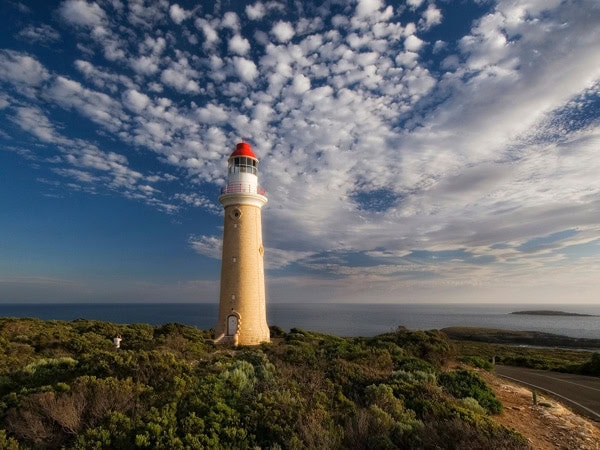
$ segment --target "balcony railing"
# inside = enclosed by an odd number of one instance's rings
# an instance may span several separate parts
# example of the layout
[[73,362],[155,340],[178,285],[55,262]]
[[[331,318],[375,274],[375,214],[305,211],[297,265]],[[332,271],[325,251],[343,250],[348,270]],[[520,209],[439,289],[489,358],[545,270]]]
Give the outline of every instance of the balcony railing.
[[221,195],[225,194],[234,193],[248,193],[257,194],[265,196],[265,191],[262,187],[247,183],[230,183],[221,188]]

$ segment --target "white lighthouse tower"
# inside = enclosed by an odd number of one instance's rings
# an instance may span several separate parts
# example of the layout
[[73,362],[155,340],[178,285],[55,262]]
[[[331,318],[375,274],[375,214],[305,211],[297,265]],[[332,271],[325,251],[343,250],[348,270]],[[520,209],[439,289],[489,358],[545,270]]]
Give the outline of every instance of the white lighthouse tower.
[[265,290],[261,214],[261,209],[268,202],[263,190],[258,184],[258,159],[247,142],[237,143],[235,151],[229,156],[227,183],[222,189],[219,201],[224,207],[224,225],[219,312],[218,322],[215,329],[215,341],[219,343],[230,343],[236,345],[254,345],[271,340],[266,318]]

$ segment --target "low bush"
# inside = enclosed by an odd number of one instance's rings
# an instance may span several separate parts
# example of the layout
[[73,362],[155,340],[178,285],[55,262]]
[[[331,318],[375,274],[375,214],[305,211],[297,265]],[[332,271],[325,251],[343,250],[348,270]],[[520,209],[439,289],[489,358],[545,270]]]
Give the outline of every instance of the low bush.
[[480,357],[468,356],[463,356],[459,358],[460,362],[464,363],[476,368],[480,368],[490,372],[493,370],[493,364],[489,361],[485,359]]
[[468,370],[461,369],[440,374],[438,378],[438,383],[442,386],[452,395],[457,398],[462,399],[469,397],[475,399],[489,414],[499,414],[502,410],[502,404],[498,401],[493,392],[487,385],[484,380],[475,373]]

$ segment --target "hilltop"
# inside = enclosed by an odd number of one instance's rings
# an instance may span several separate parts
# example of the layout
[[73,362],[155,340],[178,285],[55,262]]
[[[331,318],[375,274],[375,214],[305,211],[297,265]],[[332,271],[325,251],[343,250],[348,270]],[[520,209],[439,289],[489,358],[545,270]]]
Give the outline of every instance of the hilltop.
[[[438,331],[410,331],[402,329],[370,338],[343,338],[295,329],[287,332],[272,326],[273,343],[255,347],[235,348],[215,347],[208,332],[173,323],[155,327],[142,324],[122,325],[86,320],[67,322],[0,318],[0,448],[131,449],[223,448],[356,449],[398,448],[491,448],[520,449],[529,447],[524,437],[493,421],[503,407],[482,378],[473,371],[460,367],[447,370],[455,355],[451,342]],[[121,349],[114,348],[111,340],[118,332],[122,337]]]
[[[270,327],[274,342],[256,347],[215,347],[210,332],[174,323],[157,326],[142,324],[120,325],[92,320],[56,321],[0,318],[0,449],[48,448],[83,449],[95,448],[210,449],[226,448],[321,449],[435,448],[444,449],[498,448],[511,449],[569,447],[596,449],[592,444],[600,438],[598,428],[574,415],[563,412],[555,401],[552,408],[530,407],[527,391],[503,382],[488,372],[464,365],[485,366],[486,349],[458,348],[439,331],[410,331],[403,328],[371,338],[344,338],[296,329],[287,332],[277,327]],[[111,339],[118,334],[122,335],[121,349],[115,348]],[[580,352],[574,352],[583,368],[588,364]]]

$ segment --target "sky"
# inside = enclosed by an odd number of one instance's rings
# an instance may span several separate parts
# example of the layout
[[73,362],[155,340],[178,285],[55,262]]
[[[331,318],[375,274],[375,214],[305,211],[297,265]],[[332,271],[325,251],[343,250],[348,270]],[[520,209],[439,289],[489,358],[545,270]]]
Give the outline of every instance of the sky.
[[409,0],[401,2],[378,0],[281,1],[85,0],[3,0],[0,7],[0,302],[218,302],[223,213],[217,197],[226,180],[227,158],[242,139],[250,143],[260,161],[259,180],[270,200],[262,211],[268,302],[479,303],[600,303],[600,3],[596,0]]

